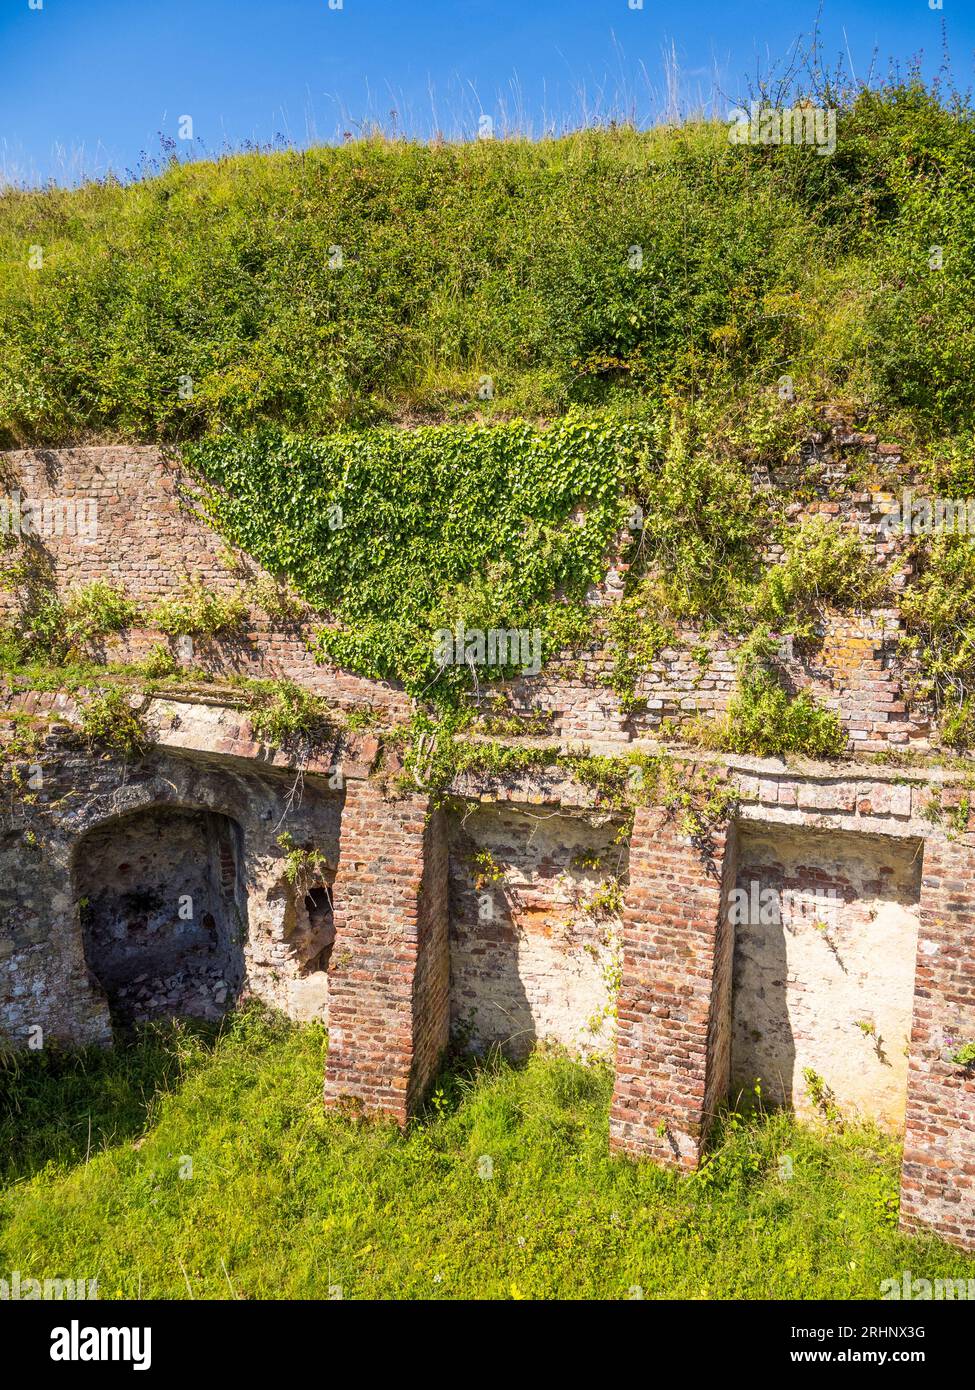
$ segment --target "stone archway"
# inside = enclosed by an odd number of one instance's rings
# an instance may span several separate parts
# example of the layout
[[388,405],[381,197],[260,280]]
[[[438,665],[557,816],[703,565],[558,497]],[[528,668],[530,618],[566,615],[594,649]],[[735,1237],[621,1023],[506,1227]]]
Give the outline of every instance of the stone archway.
[[75,851],[73,875],[88,967],[105,992],[114,1020],[124,1023],[172,1015],[217,1019],[235,1002],[244,980],[245,899],[238,882],[243,836],[238,824],[225,815],[203,808],[155,803],[96,826],[83,837]]

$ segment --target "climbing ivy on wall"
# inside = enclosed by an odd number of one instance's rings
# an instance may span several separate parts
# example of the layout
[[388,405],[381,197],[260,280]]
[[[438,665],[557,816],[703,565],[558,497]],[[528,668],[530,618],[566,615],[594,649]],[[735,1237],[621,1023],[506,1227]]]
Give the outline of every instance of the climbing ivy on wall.
[[[209,483],[207,507],[215,524],[274,573],[284,573],[328,621],[321,631],[321,652],[338,663],[371,678],[401,680],[410,691],[448,704],[472,679],[461,648],[457,665],[436,654],[437,631],[537,630],[544,657],[588,633],[592,617],[584,602],[588,588],[604,576],[606,552],[624,523],[627,481],[647,443],[639,423],[570,415],[544,429],[518,421],[490,428],[442,426],[414,430],[380,429],[315,438],[268,428],[243,435],[219,435],[186,448],[186,461]],[[513,668],[477,669],[478,679],[497,676]]]

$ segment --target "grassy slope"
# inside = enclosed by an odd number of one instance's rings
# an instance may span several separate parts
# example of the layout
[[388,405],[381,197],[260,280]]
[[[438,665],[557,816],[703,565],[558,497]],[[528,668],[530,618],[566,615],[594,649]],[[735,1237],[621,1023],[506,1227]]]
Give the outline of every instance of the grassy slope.
[[[212,1047],[184,1032],[147,1038],[130,1050],[69,1061],[62,1070],[32,1058],[3,1080],[13,1111],[1,1134],[9,1184],[0,1197],[0,1267],[35,1277],[98,1277],[101,1296],[230,1297],[327,1297],[328,1284],[342,1284],[345,1297],[625,1297],[636,1284],[650,1297],[877,1297],[879,1282],[909,1268],[916,1277],[975,1277],[975,1260],[934,1242],[905,1240],[890,1224],[896,1191],[896,1146],[867,1129],[825,1137],[780,1116],[730,1124],[712,1165],[696,1180],[679,1180],[653,1167],[607,1157],[608,1073],[563,1059],[536,1057],[521,1071],[500,1067],[445,1080],[440,1107],[405,1137],[382,1125],[363,1126],[323,1112],[320,1101],[323,1035],[244,1013]],[[784,1154],[793,1158],[791,1181],[777,1175]],[[493,1179],[479,1177],[479,1159],[493,1159]],[[178,1166],[189,1155],[194,1177],[180,1180]]]
[[[245,155],[181,166],[126,188],[114,184],[0,194],[0,442],[64,442],[77,438],[175,438],[272,421],[314,432],[381,419],[502,413],[555,414],[573,402],[602,403],[741,391],[750,400],[791,373],[800,400],[848,399],[879,415],[908,411],[916,427],[949,432],[972,426],[975,386],[967,367],[975,344],[973,182],[975,134],[968,111],[956,120],[922,89],[908,86],[842,106],[836,156],[825,158],[808,149],[731,146],[720,123],[652,132],[592,131],[559,140],[426,147],[378,140],[300,153]],[[478,397],[482,375],[493,377],[494,400]],[[928,252],[943,247],[943,268],[932,271]],[[179,398],[183,376],[193,378],[193,399]],[[43,248],[43,267],[29,268],[31,247]]]

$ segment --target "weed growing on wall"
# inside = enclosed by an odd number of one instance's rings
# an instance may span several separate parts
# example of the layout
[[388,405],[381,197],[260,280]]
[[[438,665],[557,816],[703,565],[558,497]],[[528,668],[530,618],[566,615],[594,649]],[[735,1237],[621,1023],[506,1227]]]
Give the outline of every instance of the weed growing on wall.
[[727,752],[760,756],[777,756],[800,754],[816,758],[839,757],[847,746],[846,734],[835,712],[822,707],[806,692],[794,694],[786,689],[779,656],[779,642],[764,625],[759,625],[742,645],[736,659],[738,687],[725,716],[711,726],[699,720],[695,731],[703,742]]
[[81,735],[90,749],[101,749],[117,753],[128,758],[139,757],[147,751],[152,741],[140,711],[133,708],[128,694],[120,688],[112,688],[94,694],[80,708]]
[[123,586],[99,578],[71,589],[64,599],[64,619],[66,635],[71,643],[82,643],[124,630],[139,618],[139,608],[128,596]]
[[784,552],[781,562],[768,566],[747,603],[752,615],[757,622],[810,643],[817,638],[826,607],[839,611],[863,611],[879,604],[885,592],[885,576],[870,560],[857,534],[823,518],[809,518],[795,526],[782,529],[781,536]]
[[187,636],[204,638],[239,635],[245,628],[248,615],[247,602],[242,595],[225,595],[212,592],[196,579],[186,582],[181,592],[161,601],[150,614],[152,623],[169,636]]
[[255,737],[262,742],[278,747],[294,748],[296,744],[303,744],[307,747],[321,742],[334,733],[334,726],[330,723],[328,710],[322,700],[293,682],[285,680],[253,682],[248,685],[249,702],[248,715]]
[[942,713],[942,737],[949,746],[970,747],[975,739],[975,718],[972,701],[975,694],[975,549],[966,538],[939,534],[927,545],[917,545],[913,556],[920,572],[901,598],[901,611],[908,636],[907,649],[919,662],[919,679],[914,693],[920,698],[933,698]]

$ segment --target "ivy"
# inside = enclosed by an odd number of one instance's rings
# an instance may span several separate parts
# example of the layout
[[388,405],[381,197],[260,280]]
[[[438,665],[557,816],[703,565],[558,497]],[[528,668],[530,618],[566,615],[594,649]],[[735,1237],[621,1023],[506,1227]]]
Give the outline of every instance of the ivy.
[[[372,679],[401,681],[410,692],[452,706],[473,681],[459,641],[454,663],[438,655],[437,633],[521,631],[540,641],[543,658],[586,637],[592,624],[586,593],[603,578],[606,551],[623,526],[626,481],[646,447],[643,429],[636,423],[572,414],[544,429],[519,421],[491,427],[440,426],[411,430],[379,429],[314,438],[269,428],[242,435],[221,435],[188,447],[185,458],[208,482],[207,510],[215,525],[273,574],[287,576],[310,605],[328,618],[318,637],[322,656]],[[517,668],[508,662],[473,672],[478,680],[514,673]]]

